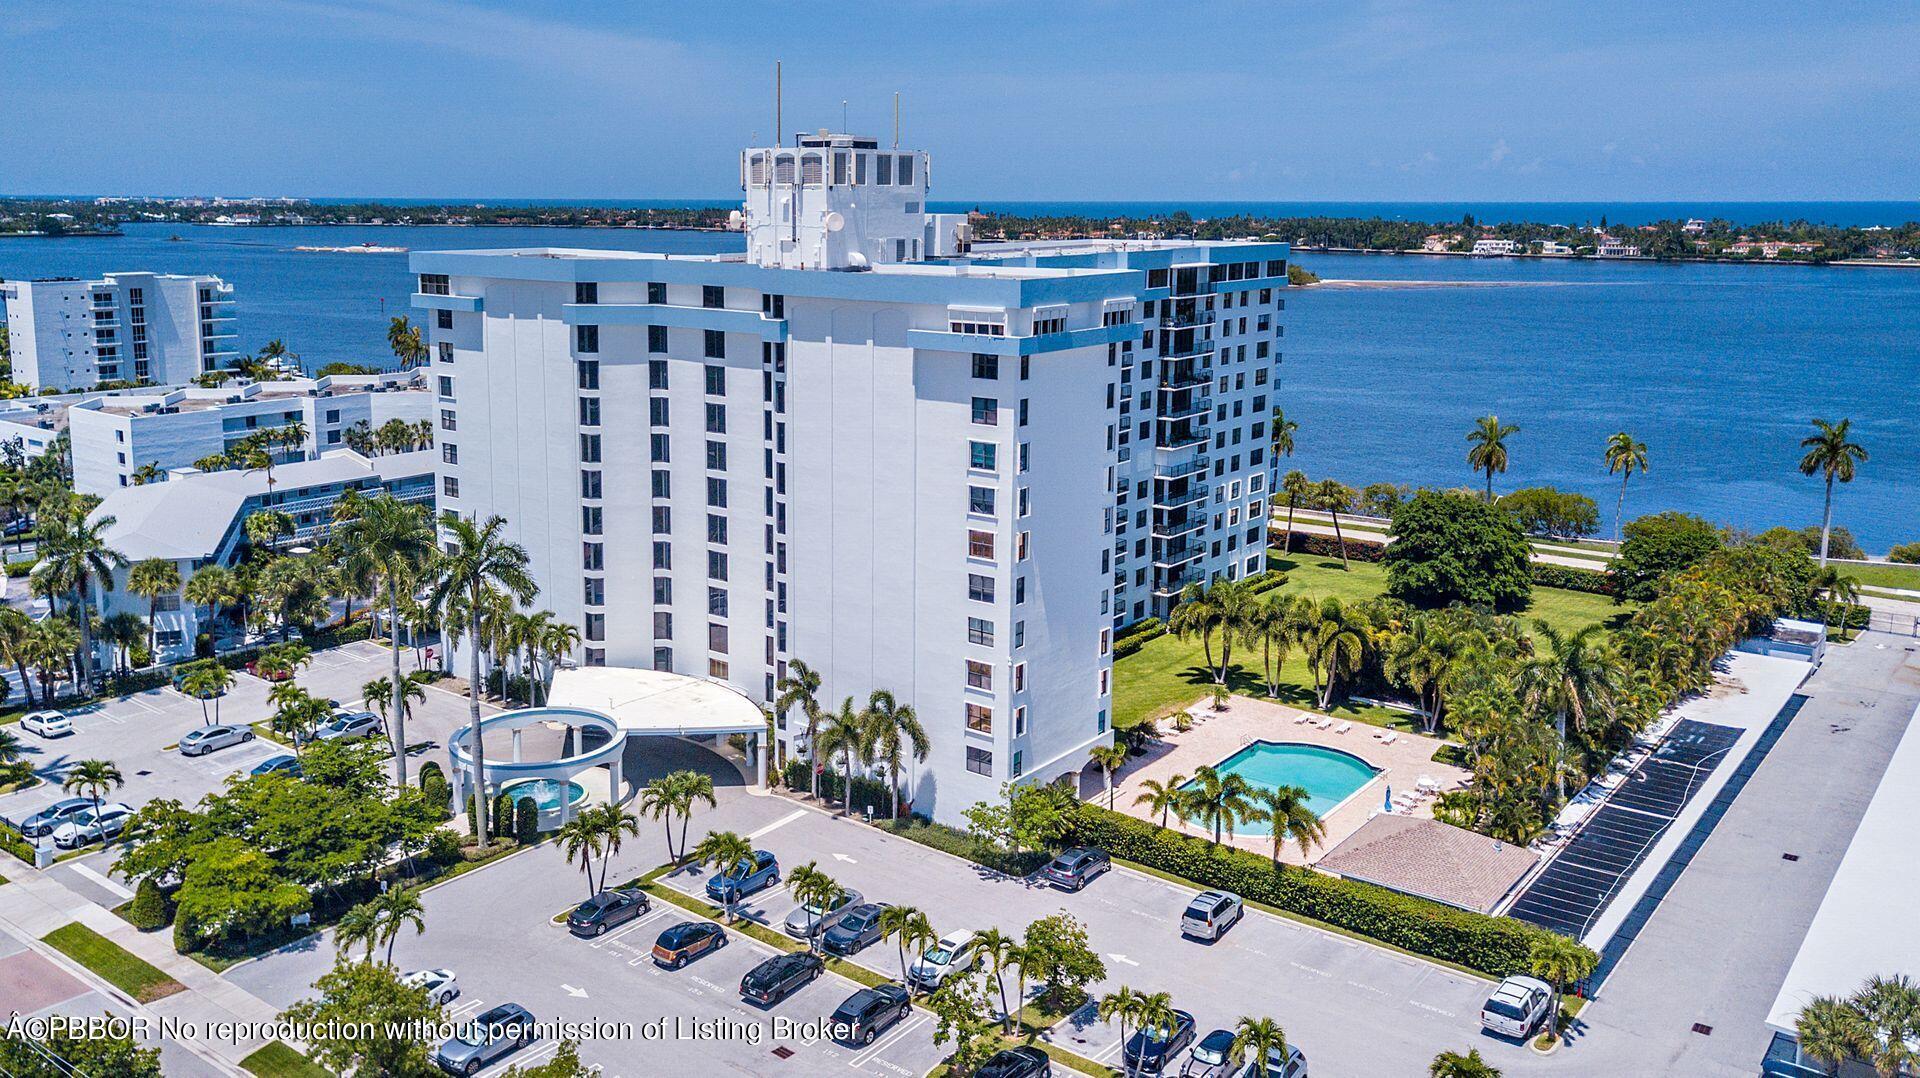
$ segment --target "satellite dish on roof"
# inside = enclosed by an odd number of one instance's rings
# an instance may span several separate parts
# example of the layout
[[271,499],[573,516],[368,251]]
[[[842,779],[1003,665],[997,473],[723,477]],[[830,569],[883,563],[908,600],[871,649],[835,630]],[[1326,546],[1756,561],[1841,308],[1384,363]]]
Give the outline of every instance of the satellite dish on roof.
[[829,212],[824,219],[825,228],[830,232],[839,232],[845,227],[845,218],[838,212]]

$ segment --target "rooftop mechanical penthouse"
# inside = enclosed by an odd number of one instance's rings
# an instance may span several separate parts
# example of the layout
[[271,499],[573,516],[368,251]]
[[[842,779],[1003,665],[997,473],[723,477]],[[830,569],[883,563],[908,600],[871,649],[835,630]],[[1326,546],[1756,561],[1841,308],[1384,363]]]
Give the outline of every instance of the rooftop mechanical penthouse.
[[[821,673],[823,705],[886,688],[917,711],[933,749],[904,776],[914,809],[948,822],[1010,780],[1080,780],[1092,748],[1108,743],[1113,630],[1166,608],[1184,583],[1260,571],[1272,462],[1265,458],[1288,251],[1284,244],[1159,241],[972,246],[965,216],[926,213],[930,159],[859,136],[820,132],[742,154],[744,254],[695,257],[548,248],[413,254],[433,355],[441,510],[504,518],[531,556],[545,605],[583,628],[582,664],[651,667],[727,681],[763,703],[797,658]],[[788,714],[775,731],[785,755],[806,752],[804,720]]]

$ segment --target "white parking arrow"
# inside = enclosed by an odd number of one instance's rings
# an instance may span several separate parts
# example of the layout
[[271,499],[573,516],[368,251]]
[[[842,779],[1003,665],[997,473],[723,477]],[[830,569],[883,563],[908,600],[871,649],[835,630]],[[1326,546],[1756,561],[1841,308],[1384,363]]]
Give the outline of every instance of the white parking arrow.
[[1115,961],[1129,965],[1138,966],[1138,962],[1130,959],[1123,954],[1112,953],[1108,953],[1107,957]]
[[589,995],[586,990],[575,987],[569,984],[563,983],[560,987],[564,990],[571,996],[577,998],[585,998]]
[[842,853],[834,852],[833,857],[838,861],[849,863],[858,863],[855,859]]

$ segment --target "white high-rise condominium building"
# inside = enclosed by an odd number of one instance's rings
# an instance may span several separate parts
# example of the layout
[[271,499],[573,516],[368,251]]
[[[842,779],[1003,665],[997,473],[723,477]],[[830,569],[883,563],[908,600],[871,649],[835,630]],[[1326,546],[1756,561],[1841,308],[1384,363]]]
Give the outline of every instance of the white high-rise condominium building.
[[[543,604],[583,628],[582,663],[653,667],[723,680],[765,702],[797,658],[821,673],[824,706],[884,688],[915,709],[933,745],[906,782],[916,810],[949,822],[1009,781],[1079,778],[1092,748],[1110,742],[1112,630],[1154,610],[1187,578],[1255,572],[1264,544],[1265,428],[1285,245],[1154,243],[972,249],[963,216],[927,214],[928,156],[825,131],[741,156],[747,247],[745,255],[683,256],[550,248],[414,254],[418,307],[430,310],[442,511],[507,518],[511,537],[529,549]],[[775,732],[784,749],[799,749],[805,725],[789,714]]]
[[232,286],[216,277],[129,272],[108,274],[98,280],[56,279],[0,282],[0,294],[6,302],[14,382],[39,388],[84,389],[106,382],[180,383],[231,363],[237,356]]

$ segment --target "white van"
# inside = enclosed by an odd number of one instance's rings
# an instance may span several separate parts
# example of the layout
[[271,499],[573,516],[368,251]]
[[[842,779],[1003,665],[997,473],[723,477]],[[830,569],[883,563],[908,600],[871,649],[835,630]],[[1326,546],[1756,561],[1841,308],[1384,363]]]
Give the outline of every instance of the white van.
[[1501,981],[1482,1007],[1481,1020],[1482,1028],[1495,1034],[1522,1040],[1529,1036],[1551,1012],[1555,994],[1550,985],[1536,978],[1516,975]]

